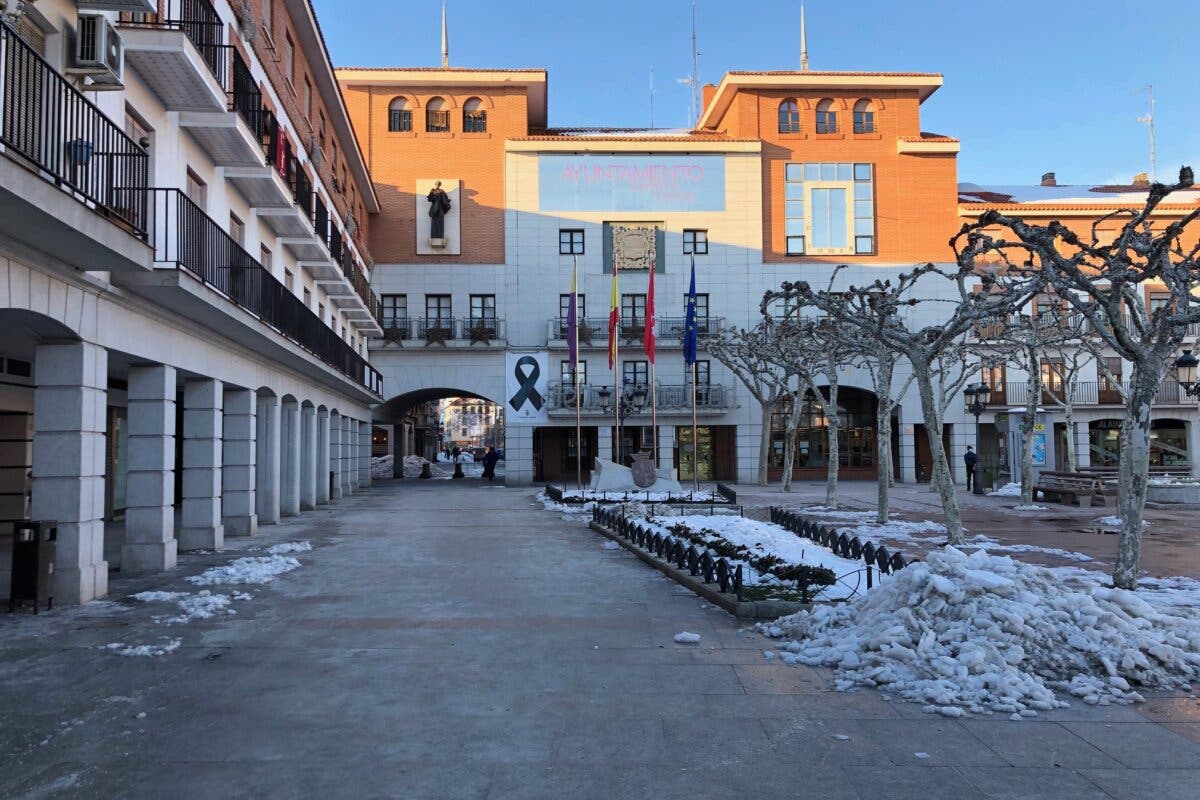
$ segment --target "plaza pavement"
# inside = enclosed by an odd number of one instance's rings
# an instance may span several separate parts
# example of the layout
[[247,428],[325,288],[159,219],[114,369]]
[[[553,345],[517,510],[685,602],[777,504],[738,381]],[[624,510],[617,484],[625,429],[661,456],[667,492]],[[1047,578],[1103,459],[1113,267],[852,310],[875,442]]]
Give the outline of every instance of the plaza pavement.
[[[0,797],[171,798],[605,798],[955,798],[1155,798],[1193,798],[1200,783],[1200,704],[1188,697],[1155,697],[1139,708],[1079,706],[1020,723],[993,717],[952,720],[927,716],[912,704],[885,702],[872,690],[840,695],[829,689],[829,672],[764,661],[766,640],[640,563],[626,551],[603,549],[601,537],[534,504],[531,490],[492,488],[472,481],[385,481],[337,505],[265,528],[255,540],[232,540],[225,554],[184,555],[176,572],[144,579],[114,578],[109,600],[41,616],[0,616]],[[233,616],[165,628],[150,621],[165,606],[124,600],[128,594],[151,588],[196,591],[182,578],[266,544],[311,540],[301,568],[252,593]],[[165,636],[182,638],[179,650],[157,658],[120,657],[100,648],[110,642],[154,642]],[[671,638],[681,630],[701,633],[700,645],[676,645]]]

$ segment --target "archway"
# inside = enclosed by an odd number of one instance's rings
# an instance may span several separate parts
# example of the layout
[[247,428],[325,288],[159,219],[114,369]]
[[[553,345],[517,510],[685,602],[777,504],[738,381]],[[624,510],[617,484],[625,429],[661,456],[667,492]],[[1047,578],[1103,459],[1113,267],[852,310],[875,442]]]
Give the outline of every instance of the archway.
[[[505,435],[503,406],[492,399],[476,392],[448,387],[428,387],[397,395],[373,409],[373,476],[384,478],[390,464],[391,477],[404,477],[406,457],[410,459],[409,472],[419,469],[418,462],[411,460],[413,456],[432,462],[452,462],[461,456],[465,475],[483,474],[482,460],[486,446],[494,447],[503,454]],[[433,468],[435,474],[452,474],[452,468],[447,466]]]
[[[875,479],[878,467],[876,432],[876,395],[869,390],[850,386],[838,386],[838,401],[840,421],[839,440],[839,479]],[[826,478],[829,454],[826,418],[810,394],[806,394],[804,405],[796,433],[793,477],[797,479],[820,480]],[[772,417],[772,435],[768,471],[770,480],[778,480],[782,475],[787,420],[792,411],[791,401],[786,401],[778,406]],[[893,414],[892,435],[892,464],[899,465],[898,418]],[[822,393],[827,395],[828,387],[821,387]]]

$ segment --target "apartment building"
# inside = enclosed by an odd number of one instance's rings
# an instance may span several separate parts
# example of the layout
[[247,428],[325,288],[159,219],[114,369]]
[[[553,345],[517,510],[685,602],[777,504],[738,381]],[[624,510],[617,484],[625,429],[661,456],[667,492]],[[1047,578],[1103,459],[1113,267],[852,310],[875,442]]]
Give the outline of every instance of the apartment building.
[[55,599],[62,604],[104,596],[110,569],[126,574],[171,569],[179,550],[220,548],[225,536],[253,535],[258,527],[333,501],[369,483],[370,408],[381,400],[382,377],[367,361],[367,341],[382,334],[379,303],[370,288],[369,220],[380,208],[309,2],[305,0],[44,0],[6,4],[0,31],[0,314],[0,418],[5,429],[0,494],[5,516],[58,522]]

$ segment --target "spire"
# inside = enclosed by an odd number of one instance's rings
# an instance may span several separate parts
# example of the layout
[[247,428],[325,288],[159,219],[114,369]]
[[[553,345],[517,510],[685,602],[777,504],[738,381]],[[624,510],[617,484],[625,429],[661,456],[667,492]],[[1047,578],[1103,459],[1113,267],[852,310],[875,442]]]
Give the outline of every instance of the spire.
[[449,68],[449,54],[446,7],[445,0],[443,0],[442,8],[441,29],[441,64],[442,68]]
[[801,20],[800,29],[801,48],[800,61],[800,67],[801,71],[809,71],[809,66],[806,33],[804,4],[802,3],[800,7]]

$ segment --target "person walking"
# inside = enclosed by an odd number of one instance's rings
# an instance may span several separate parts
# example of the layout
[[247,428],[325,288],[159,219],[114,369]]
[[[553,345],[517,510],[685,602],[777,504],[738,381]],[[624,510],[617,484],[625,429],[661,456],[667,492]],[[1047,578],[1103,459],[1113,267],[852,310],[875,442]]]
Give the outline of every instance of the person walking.
[[973,487],[973,483],[975,479],[975,469],[978,459],[977,454],[973,451],[973,447],[968,445],[964,454],[964,461],[966,469],[966,487],[967,491],[971,491]]
[[492,447],[488,446],[485,454],[483,460],[484,467],[482,477],[486,478],[490,481],[494,481],[495,475],[495,468],[500,459],[499,453]]

